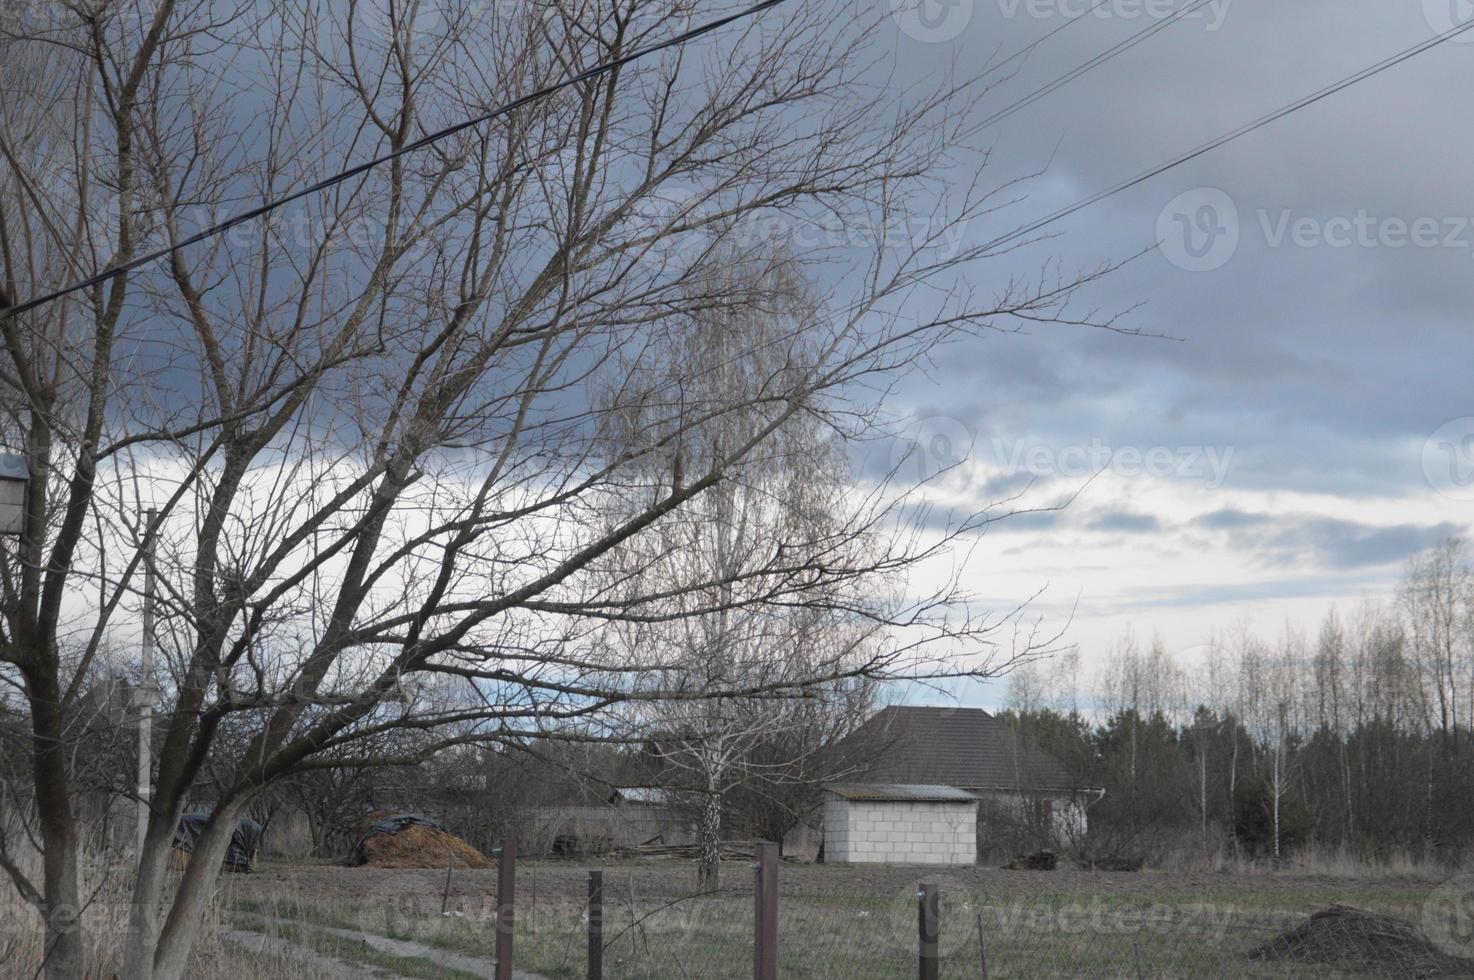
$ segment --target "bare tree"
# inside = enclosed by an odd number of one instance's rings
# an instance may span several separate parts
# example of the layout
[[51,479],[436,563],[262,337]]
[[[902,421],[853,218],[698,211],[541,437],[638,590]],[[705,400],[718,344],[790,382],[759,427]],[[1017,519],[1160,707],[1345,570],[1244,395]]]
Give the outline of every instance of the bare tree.
[[[1463,557],[1463,545],[1459,539],[1451,539],[1415,557],[1408,565],[1401,597],[1410,649],[1418,677],[1430,739],[1436,735],[1438,751],[1427,755],[1425,805],[1425,856],[1430,857],[1442,841],[1448,814],[1463,805],[1447,799],[1452,792],[1457,798],[1455,775],[1460,719],[1460,684],[1474,667],[1474,639],[1468,627],[1474,612],[1474,576]],[[1468,728],[1474,715],[1465,715],[1464,727]]]
[[[571,733],[616,705],[697,696],[646,682],[667,664],[608,659],[610,622],[682,622],[698,610],[659,590],[609,598],[600,562],[617,549],[691,517],[800,418],[827,428],[838,442],[878,433],[880,400],[895,377],[956,336],[1024,320],[1065,320],[1072,291],[1097,273],[978,291],[1001,199],[950,169],[985,91],[947,77],[932,91],[897,94],[868,82],[885,16],[839,25],[816,5],[794,4],[771,23],[733,28],[711,49],[669,50],[461,132],[170,258],[22,315],[2,315],[4,441],[24,451],[32,474],[25,533],[5,545],[0,659],[24,687],[42,880],[4,863],[12,883],[44,918],[50,976],[85,974],[69,722],[106,638],[136,639],[140,567],[149,552],[160,588],[160,738],[121,975],[182,977],[234,824],[262,789],[312,766],[411,763],[447,745]],[[37,17],[6,22],[0,65],[15,66],[0,122],[0,283],[22,300],[268,199],[306,188],[352,161],[405,148],[424,134],[664,37],[706,5],[687,0],[564,0],[548,4],[449,4],[434,31],[416,27],[417,0],[369,18],[362,3],[339,9],[210,0],[46,4]],[[668,362],[689,311],[752,303],[749,285],[710,274],[719,263],[775,261],[771,223],[826,221],[839,238],[780,260],[815,291],[780,373],[738,405],[708,398],[698,421],[670,398],[695,390],[701,368],[655,404],[636,405],[632,367]],[[863,661],[820,661],[809,676],[734,676],[699,697],[785,697],[851,677],[936,677],[989,672],[1000,658],[952,662],[952,652],[995,653],[997,620],[971,611],[952,583],[869,613],[889,638]],[[879,555],[794,545],[696,590],[731,589],[733,609],[788,611],[806,592],[897,575],[997,515],[971,515],[938,532],[915,520],[909,489],[881,481],[847,519],[891,532]],[[164,889],[168,845],[191,788],[208,771],[219,782],[218,805],[176,890]],[[609,453],[610,424],[640,409],[659,437]],[[740,412],[739,438],[693,451],[690,433]],[[394,729],[422,734],[415,752],[383,757],[372,740]],[[662,486],[649,484],[650,460],[678,461]],[[149,505],[161,511],[156,531],[140,520]]]
[[[722,481],[684,514],[609,553],[610,600],[655,593],[670,596],[679,616],[627,617],[610,634],[618,659],[655,666],[642,687],[681,692],[682,697],[650,703],[629,713],[632,724],[648,730],[657,761],[680,786],[699,795],[699,885],[708,890],[718,886],[722,818],[730,791],[759,780],[774,783],[802,770],[802,758],[820,746],[796,747],[791,758],[773,758],[758,750],[780,733],[810,727],[812,703],[846,704],[851,694],[845,682],[806,685],[808,678],[861,676],[895,610],[860,590],[880,587],[889,557],[878,552],[874,504],[852,488],[843,446],[817,416],[805,412],[775,431],[762,452],[728,468]],[[805,327],[817,311],[791,257],[783,250],[751,259],[731,254],[700,291],[719,290],[733,299],[720,307],[693,306],[674,340],[670,357],[623,383],[638,407],[615,417],[618,452],[634,456],[642,446],[679,432],[669,460],[648,455],[652,487],[678,483],[686,466],[709,470],[712,456],[749,439],[753,428],[766,424],[762,401],[789,374],[806,372],[818,354]],[[751,593],[761,570],[793,553],[810,556],[806,568],[795,570],[780,595]],[[747,688],[765,689],[762,697],[725,697],[721,692]],[[617,523],[643,504],[637,496],[611,517]]]

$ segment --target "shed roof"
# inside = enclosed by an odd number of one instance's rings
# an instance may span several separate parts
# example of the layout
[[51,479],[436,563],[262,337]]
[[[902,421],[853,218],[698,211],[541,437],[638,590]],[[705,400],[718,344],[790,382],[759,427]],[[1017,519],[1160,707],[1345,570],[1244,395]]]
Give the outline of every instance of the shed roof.
[[938,785],[892,784],[836,785],[825,786],[827,790],[844,799],[857,802],[938,802],[971,803],[978,799],[975,795],[954,787]]
[[858,770],[851,782],[930,784],[978,790],[999,790],[1025,792],[1072,792],[1086,787],[1055,758],[987,712],[979,709],[913,706],[890,706],[876,713],[846,741]]

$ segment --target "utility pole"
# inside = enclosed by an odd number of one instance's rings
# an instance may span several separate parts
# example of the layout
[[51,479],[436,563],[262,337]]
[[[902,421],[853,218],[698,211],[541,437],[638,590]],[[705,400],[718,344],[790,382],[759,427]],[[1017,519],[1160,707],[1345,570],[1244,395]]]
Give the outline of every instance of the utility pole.
[[144,549],[144,585],[143,630],[141,651],[142,677],[136,697],[139,714],[138,720],[137,831],[137,853],[141,861],[150,812],[151,768],[151,728],[153,708],[157,698],[156,688],[154,684],[155,578],[154,560],[157,525],[157,509],[150,508],[146,511]]

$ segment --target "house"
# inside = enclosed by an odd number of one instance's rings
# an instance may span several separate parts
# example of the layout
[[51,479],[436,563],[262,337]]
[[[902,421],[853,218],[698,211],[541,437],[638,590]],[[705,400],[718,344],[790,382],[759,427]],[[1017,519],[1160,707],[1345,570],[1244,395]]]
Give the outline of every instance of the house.
[[[842,784],[827,787],[824,819],[826,860],[893,861],[900,863],[971,863],[966,851],[954,843],[964,824],[958,816],[965,805],[972,812],[976,852],[1014,847],[1021,836],[1044,844],[1078,839],[1087,829],[1087,804],[1099,796],[1048,753],[987,712],[979,709],[891,705],[874,715],[843,743],[852,768]],[[934,846],[907,851],[895,845],[903,838]]]

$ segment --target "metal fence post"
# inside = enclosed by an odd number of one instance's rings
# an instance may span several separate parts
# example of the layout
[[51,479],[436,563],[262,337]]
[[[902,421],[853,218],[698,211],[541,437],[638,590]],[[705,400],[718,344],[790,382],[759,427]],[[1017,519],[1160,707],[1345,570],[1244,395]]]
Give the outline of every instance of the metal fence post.
[[602,980],[603,924],[603,872],[598,870],[589,871],[588,891],[588,929],[587,952],[587,980]]
[[776,980],[778,971],[778,847],[776,843],[758,842],[756,846],[755,918],[754,980]]
[[498,868],[495,955],[495,980],[513,980],[513,953],[516,847],[516,838],[510,838],[503,842]]
[[919,980],[938,980],[939,972],[939,958],[938,951],[940,927],[938,888],[935,883],[922,883],[918,892],[919,906]]

